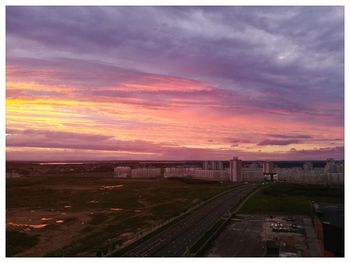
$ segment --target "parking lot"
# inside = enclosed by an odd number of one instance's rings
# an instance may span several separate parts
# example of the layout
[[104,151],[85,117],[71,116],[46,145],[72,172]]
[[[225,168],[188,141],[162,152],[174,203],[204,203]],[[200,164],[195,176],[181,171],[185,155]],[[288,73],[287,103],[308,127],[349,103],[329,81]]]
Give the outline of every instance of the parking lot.
[[281,216],[259,215],[236,215],[229,223],[216,239],[211,244],[207,251],[206,256],[219,257],[251,257],[274,256],[290,257],[291,256],[311,256],[308,242],[311,239],[305,234],[314,231],[306,231],[305,227],[309,228],[310,224],[305,224],[310,218],[303,216]]

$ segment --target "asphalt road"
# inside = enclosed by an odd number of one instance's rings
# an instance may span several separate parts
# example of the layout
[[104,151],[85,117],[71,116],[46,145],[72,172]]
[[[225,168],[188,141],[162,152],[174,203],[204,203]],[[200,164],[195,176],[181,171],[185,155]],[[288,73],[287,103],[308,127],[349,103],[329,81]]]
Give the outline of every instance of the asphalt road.
[[175,223],[170,225],[162,231],[139,245],[122,256],[129,257],[176,257],[183,256],[210,228],[214,226],[217,221],[223,216],[228,213],[231,208],[236,206],[240,203],[241,199],[248,195],[257,185],[250,184],[238,186],[233,190],[211,201],[195,210]]

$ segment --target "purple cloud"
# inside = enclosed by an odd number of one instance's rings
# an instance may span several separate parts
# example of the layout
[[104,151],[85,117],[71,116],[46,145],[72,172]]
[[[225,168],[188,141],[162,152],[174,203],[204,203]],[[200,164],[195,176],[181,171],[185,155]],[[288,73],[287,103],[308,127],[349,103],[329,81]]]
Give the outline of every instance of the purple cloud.
[[[103,136],[91,134],[87,134],[66,132],[58,132],[42,130],[21,130],[7,130],[11,134],[6,137],[7,147],[38,148],[45,152],[45,147],[49,150],[46,157],[41,154],[30,154],[23,149],[14,153],[10,151],[6,156],[11,160],[21,160],[22,157],[33,158],[30,160],[65,160],[69,159],[80,160],[84,158],[88,160],[113,159],[121,152],[132,152],[140,154],[149,153],[157,155],[157,159],[168,160],[199,160],[208,158],[225,160],[232,156],[238,155],[243,159],[249,160],[268,159],[278,160],[323,159],[327,157],[338,159],[343,159],[344,151],[344,147],[327,147],[311,150],[297,150],[293,148],[289,152],[271,153],[245,151],[234,149],[230,150],[218,149],[207,149],[192,147],[182,147],[170,144],[158,144],[146,141],[137,140],[127,141],[117,140],[108,136]],[[66,152],[64,156],[59,153],[52,153],[51,149],[64,150],[73,150]],[[125,159],[139,159],[139,156],[136,157],[127,153],[123,155]],[[94,150],[93,154],[85,151],[86,150]],[[146,159],[151,158],[146,156],[141,158]],[[74,156],[75,152],[79,156]]]
[[289,140],[264,140],[260,142],[257,144],[258,146],[275,145],[284,145],[295,144],[301,142],[298,140],[293,139]]
[[[227,139],[228,132],[214,142],[224,142],[230,145],[253,143],[259,145],[285,145],[303,142],[318,142],[321,150],[326,144],[330,129],[334,129],[335,138],[339,138],[344,125],[344,6],[317,6],[255,7],[251,6],[209,7],[150,7],[71,7],[7,6],[6,11],[6,44],[7,82],[23,82],[41,85],[42,89],[20,88],[7,88],[7,98],[12,99],[64,99],[127,104],[143,109],[173,112],[181,109],[196,112],[191,120],[195,120],[197,116],[207,116],[234,123],[231,119],[266,120],[266,126],[279,123],[279,133],[273,134],[263,127],[256,131],[256,140],[236,139],[242,134],[252,133],[249,129],[233,133],[233,139]],[[9,145],[22,145],[47,147],[120,151],[127,149],[138,151],[158,151],[169,157],[170,153],[177,154],[174,148],[145,141],[126,142],[102,135],[71,134],[47,132],[38,133],[27,131],[7,137]],[[183,148],[180,152],[189,157],[196,153],[201,156],[220,156],[231,152]],[[300,127],[313,125],[315,133],[291,133],[292,124]],[[288,133],[282,135],[284,123]],[[97,122],[107,121],[101,117]],[[296,151],[300,156],[307,154]],[[54,141],[51,137],[60,139]]]
[[311,139],[312,137],[312,136],[305,134],[269,134],[270,137],[285,139]]
[[153,143],[140,140],[127,141],[117,140],[110,136],[97,135],[93,134],[87,134],[67,132],[46,131],[32,130],[25,130],[11,134],[6,137],[6,145],[9,147],[37,147],[41,148],[72,149],[97,150],[102,151],[124,151],[147,152],[155,152],[161,150],[162,146]]

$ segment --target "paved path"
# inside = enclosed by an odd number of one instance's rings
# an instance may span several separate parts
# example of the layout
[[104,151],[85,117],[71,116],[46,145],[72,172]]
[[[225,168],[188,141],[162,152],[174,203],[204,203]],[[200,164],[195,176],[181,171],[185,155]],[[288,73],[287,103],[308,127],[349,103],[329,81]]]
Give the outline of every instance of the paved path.
[[309,246],[310,256],[313,257],[320,257],[322,256],[319,242],[316,236],[316,235],[312,222],[310,218],[305,218],[303,219],[305,228],[307,242]]

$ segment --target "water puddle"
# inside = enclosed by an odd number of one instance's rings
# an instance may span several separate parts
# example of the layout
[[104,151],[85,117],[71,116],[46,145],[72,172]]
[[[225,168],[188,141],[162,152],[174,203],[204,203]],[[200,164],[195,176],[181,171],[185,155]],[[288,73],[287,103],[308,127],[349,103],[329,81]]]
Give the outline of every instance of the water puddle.
[[49,221],[53,220],[53,218],[45,217],[41,218],[42,221]]
[[103,186],[99,187],[99,190],[111,190],[116,188],[120,188],[124,186],[122,185],[112,185],[110,186]]
[[9,227],[18,228],[29,228],[38,229],[43,228],[47,226],[47,224],[19,224],[11,222],[9,223],[8,224]]
[[63,220],[56,220],[55,222],[59,224],[63,223],[65,221]]
[[64,208],[71,208],[73,206],[69,205],[65,205]]
[[111,211],[122,211],[124,209],[118,208],[110,208]]

